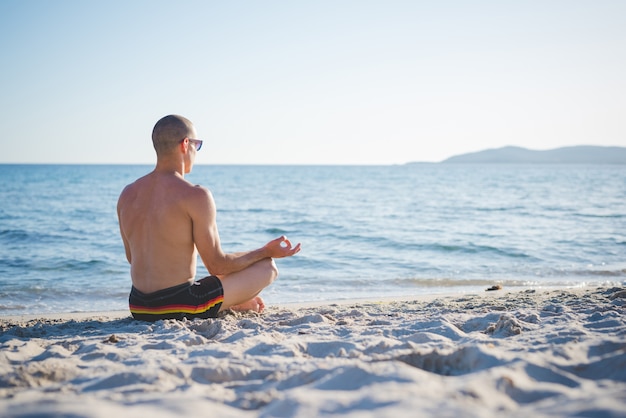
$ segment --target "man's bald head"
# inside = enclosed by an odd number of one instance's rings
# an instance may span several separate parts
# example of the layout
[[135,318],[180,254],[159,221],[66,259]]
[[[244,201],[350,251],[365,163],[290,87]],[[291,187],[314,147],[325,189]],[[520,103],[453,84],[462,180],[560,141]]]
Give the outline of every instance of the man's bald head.
[[169,153],[179,143],[186,137],[192,138],[195,137],[195,129],[191,121],[179,115],[168,115],[159,120],[154,127],[152,134],[153,145],[158,155]]

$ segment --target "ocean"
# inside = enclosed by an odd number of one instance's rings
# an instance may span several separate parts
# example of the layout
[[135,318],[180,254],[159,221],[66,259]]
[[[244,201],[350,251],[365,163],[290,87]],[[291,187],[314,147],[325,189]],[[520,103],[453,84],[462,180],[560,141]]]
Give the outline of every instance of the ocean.
[[[275,283],[262,293],[267,303],[310,302],[460,292],[480,292],[497,283],[505,289],[625,285],[626,281],[626,165],[514,165],[410,164],[391,166],[195,166],[187,180],[210,188],[218,206],[218,223],[224,251],[231,252],[253,249],[282,234],[302,244],[302,252],[292,258],[276,260],[281,274]],[[152,166],[108,165],[0,165],[0,315],[126,310],[131,283],[116,216],[117,197],[125,185],[152,170]],[[208,275],[199,259],[197,277]]]

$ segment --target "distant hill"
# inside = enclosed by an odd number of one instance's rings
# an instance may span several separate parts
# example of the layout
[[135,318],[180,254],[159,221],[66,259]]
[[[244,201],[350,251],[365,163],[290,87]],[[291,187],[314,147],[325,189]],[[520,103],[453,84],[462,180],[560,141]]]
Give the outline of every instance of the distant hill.
[[490,149],[478,152],[463,154],[446,159],[441,163],[512,163],[535,164],[626,164],[626,147],[579,146],[566,147],[549,150],[541,151],[511,146],[495,149]]

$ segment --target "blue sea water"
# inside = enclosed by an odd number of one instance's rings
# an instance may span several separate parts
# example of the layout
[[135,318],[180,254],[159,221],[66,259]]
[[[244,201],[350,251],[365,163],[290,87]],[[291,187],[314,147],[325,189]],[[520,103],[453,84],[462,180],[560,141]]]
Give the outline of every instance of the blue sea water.
[[[448,292],[476,292],[497,283],[507,288],[625,284],[626,280],[626,165],[481,165],[415,164],[396,166],[196,166],[187,179],[212,189],[218,208],[218,223],[224,249],[231,252],[256,248],[282,234],[303,245],[303,251],[293,258],[277,260],[282,275],[263,295],[268,303],[319,301],[366,297],[403,296]],[[124,186],[153,169],[149,166],[0,165],[0,315],[126,309],[130,279],[116,217],[116,199]],[[208,274],[199,261],[198,277]]]

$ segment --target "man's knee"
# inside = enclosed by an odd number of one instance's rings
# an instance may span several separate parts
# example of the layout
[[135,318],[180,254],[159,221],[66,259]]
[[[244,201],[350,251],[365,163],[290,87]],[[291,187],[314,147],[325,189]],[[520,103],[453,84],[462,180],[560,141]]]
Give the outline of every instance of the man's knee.
[[262,264],[263,262],[263,266],[266,271],[268,279],[268,285],[272,283],[278,276],[278,269],[273,259],[269,258],[261,261]]

